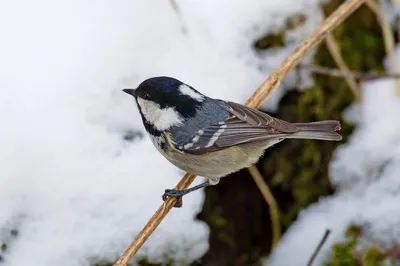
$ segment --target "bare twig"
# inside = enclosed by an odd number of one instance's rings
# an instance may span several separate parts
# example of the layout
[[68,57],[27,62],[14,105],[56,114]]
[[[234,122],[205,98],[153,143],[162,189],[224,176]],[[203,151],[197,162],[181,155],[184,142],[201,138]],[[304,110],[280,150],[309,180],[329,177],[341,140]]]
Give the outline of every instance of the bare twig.
[[321,249],[323,245],[326,241],[331,231],[328,229],[327,228],[322,238],[317,247],[314,251],[307,264],[307,266],[311,266],[315,259]]
[[[344,60],[341,54],[339,45],[336,42],[332,33],[328,33],[326,39],[326,44],[329,51],[332,57],[339,68],[342,72],[346,72],[346,73],[350,72],[350,70]],[[356,81],[354,77],[350,76],[346,76],[345,79],[356,100],[356,101],[360,102],[361,100],[361,90]]]
[[176,0],[170,0],[170,3],[172,7],[178,18],[181,25],[181,30],[184,35],[188,34],[188,29],[185,24],[182,16],[180,10],[178,3],[177,4]]
[[278,243],[280,239],[281,235],[281,231],[279,213],[279,209],[276,201],[272,193],[269,188],[258,169],[255,165],[251,166],[248,169],[256,184],[262,195],[269,206],[272,225],[272,249],[274,249]]
[[249,99],[246,103],[249,107],[258,108],[262,100],[268,100],[272,94],[279,86],[280,82],[294,66],[298,64],[301,60],[325,38],[326,34],[338,26],[346,18],[363,3],[366,1],[364,0],[348,0],[336,9],[323,23],[319,28],[306,38],[270,75],[269,77]]
[[[398,68],[396,60],[395,47],[395,42],[393,34],[391,25],[387,16],[382,10],[378,4],[373,0],[367,0],[366,3],[369,8],[375,13],[377,17],[382,30],[383,39],[384,39],[385,50],[387,55],[389,59],[390,64],[389,68],[391,73],[395,73],[398,72]],[[396,80],[396,93],[400,98],[400,80]]]
[[397,40],[400,40],[400,20],[398,20],[396,24],[397,24]]
[[362,257],[362,255],[358,250],[354,248],[352,251],[354,258],[358,264],[360,266],[366,266]]
[[328,68],[316,65],[306,64],[299,64],[298,67],[304,69],[306,69],[314,73],[326,75],[334,77],[338,77],[341,78],[350,76],[360,81],[367,81],[385,78],[398,79],[400,79],[400,73],[396,73],[392,74],[388,73],[383,74],[371,73],[365,73],[350,71],[352,72],[344,72],[340,70],[331,68]]
[[[141,232],[137,235],[135,239],[129,246],[123,254],[113,266],[127,266],[130,261],[147,239],[153,232],[176,203],[177,199],[173,197],[171,197],[161,205],[144,227]],[[176,186],[177,189],[184,189],[189,187],[194,180],[196,176],[188,173],[185,174],[185,175]]]
[[[247,106],[258,108],[264,100],[268,99],[271,95],[278,87],[281,81],[288,73],[294,67],[313,49],[321,42],[328,32],[335,28],[366,0],[349,0],[344,3],[320,25],[318,29],[309,36],[273,71],[269,77],[246,102]],[[166,215],[173,207],[176,202],[176,198],[171,197],[160,207],[131,244],[115,264],[113,266],[126,266],[146,240],[161,222]],[[175,188],[180,190],[188,188],[195,178],[195,176],[187,173],[178,184]]]

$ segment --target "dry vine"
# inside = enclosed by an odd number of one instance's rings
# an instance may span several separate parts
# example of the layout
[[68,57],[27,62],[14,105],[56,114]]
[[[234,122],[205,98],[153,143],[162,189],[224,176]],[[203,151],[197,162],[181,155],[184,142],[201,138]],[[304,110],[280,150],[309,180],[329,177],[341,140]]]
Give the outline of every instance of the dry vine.
[[257,167],[254,165],[248,168],[248,169],[256,184],[258,188],[263,196],[269,207],[269,211],[272,225],[272,251],[276,247],[280,239],[281,235],[281,228],[279,214],[279,208],[276,200],[264,179]]
[[307,264],[307,266],[311,266],[313,263],[319,252],[326,241],[331,231],[329,230],[331,229],[326,229],[326,230],[321,240],[314,251]]
[[330,76],[333,77],[341,78],[348,77],[352,77],[358,81],[363,82],[386,78],[391,79],[400,79],[400,73],[381,73],[383,74],[377,73],[366,73],[350,71],[348,72],[340,70],[333,68],[329,68],[317,65],[305,64],[300,64],[299,63],[298,68],[307,70],[313,73]]
[[[328,33],[326,40],[326,44],[329,51],[336,64],[342,72],[346,72],[346,73],[350,72],[350,70],[346,63],[341,54],[340,48],[335,39],[332,33]],[[362,101],[361,96],[361,90],[356,80],[353,76],[347,76],[346,75],[345,80],[347,83],[357,102],[361,102]]]
[[[360,6],[366,0],[347,0],[320,25],[317,30],[307,37],[271,74],[268,78],[255,92],[247,101],[246,105],[250,107],[257,108],[261,105],[262,102],[268,99],[279,86],[281,80],[312,50],[324,39],[326,35],[340,24],[346,18]],[[113,266],[127,266],[130,261],[139,249],[153,232],[176,203],[176,198],[168,198],[155,213],[123,254]],[[188,173],[180,180],[175,189],[187,189],[194,180],[196,176]]]
[[[392,28],[388,18],[386,14],[382,10],[379,5],[379,4],[372,0],[367,0],[366,3],[369,8],[376,14],[378,21],[381,27],[384,43],[385,51],[390,63],[389,68],[391,73],[396,73],[398,69],[396,57],[395,45],[396,46],[393,34],[392,33]],[[396,93],[400,98],[400,81],[396,79]]]

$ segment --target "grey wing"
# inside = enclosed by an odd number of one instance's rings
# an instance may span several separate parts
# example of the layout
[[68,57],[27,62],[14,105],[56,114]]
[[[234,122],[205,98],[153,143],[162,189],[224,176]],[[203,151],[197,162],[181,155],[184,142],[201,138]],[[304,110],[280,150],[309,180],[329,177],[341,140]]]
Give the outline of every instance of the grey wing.
[[295,125],[279,119],[274,118],[260,111],[237,103],[227,102],[228,111],[232,115],[223,122],[209,126],[201,131],[202,134],[199,134],[194,137],[192,142],[184,146],[182,150],[184,152],[192,154],[203,154],[209,152],[215,151],[237,145],[266,139],[283,137],[296,132],[300,130]]

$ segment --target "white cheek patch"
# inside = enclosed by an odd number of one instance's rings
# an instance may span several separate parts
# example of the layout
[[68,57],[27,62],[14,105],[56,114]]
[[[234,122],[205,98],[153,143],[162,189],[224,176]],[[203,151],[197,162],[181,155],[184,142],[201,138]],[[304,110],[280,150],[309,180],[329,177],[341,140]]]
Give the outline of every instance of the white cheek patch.
[[153,125],[156,130],[162,131],[167,130],[173,126],[182,125],[183,119],[175,109],[171,107],[165,108],[161,108],[160,105],[152,101],[146,100],[139,97],[138,96],[137,101],[143,115],[148,122]]
[[186,95],[200,102],[204,101],[204,95],[201,94],[195,91],[191,88],[188,86],[184,84],[183,84],[179,86],[179,90],[182,95]]

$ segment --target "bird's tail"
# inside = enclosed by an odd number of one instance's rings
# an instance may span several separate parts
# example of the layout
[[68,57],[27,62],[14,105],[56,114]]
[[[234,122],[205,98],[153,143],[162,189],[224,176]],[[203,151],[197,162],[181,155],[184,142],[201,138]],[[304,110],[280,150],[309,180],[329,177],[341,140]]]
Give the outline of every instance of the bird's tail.
[[326,140],[333,141],[338,141],[342,140],[342,136],[335,132],[340,130],[340,122],[335,120],[328,120],[324,121],[307,123],[294,123],[295,126],[299,128],[299,131],[291,135],[285,138],[308,139]]

